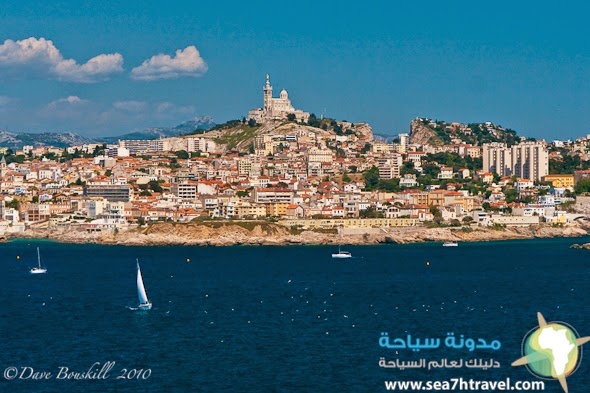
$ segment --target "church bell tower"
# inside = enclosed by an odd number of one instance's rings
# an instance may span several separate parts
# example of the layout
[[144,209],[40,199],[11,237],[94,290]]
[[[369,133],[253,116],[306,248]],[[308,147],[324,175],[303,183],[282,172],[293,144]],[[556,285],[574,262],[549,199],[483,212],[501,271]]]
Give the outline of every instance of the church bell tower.
[[269,75],[267,73],[266,78],[266,83],[264,89],[263,88],[264,94],[264,104],[263,108],[266,115],[268,116],[272,116],[272,87],[270,83]]
[[4,156],[3,155],[0,161],[0,178],[1,180],[4,176],[7,170],[7,164]]

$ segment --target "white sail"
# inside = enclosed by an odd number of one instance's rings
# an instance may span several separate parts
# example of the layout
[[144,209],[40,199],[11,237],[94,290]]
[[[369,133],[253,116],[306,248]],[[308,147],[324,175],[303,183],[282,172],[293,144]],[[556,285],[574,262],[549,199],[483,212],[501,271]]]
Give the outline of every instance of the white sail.
[[139,263],[137,263],[137,284],[138,296],[140,304],[145,304],[149,303],[148,299],[143,282],[143,281],[140,268]]
[[39,248],[37,246],[38,262],[38,266],[36,267],[31,268],[30,271],[31,274],[43,274],[47,272],[47,269],[42,267],[41,263],[40,254]]

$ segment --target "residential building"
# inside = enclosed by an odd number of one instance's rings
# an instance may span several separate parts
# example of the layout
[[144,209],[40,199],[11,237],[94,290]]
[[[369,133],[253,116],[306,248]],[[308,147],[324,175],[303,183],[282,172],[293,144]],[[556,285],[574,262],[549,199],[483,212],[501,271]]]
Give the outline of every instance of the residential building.
[[551,175],[547,175],[542,178],[542,182],[551,183],[552,187],[565,188],[569,188],[574,186],[574,175],[566,174],[553,174]]
[[542,177],[547,175],[549,170],[549,157],[547,147],[545,141],[529,141],[508,147],[502,143],[495,143],[484,144],[482,149],[483,161],[483,172],[495,172],[501,176],[516,176],[530,179],[534,181],[541,181]]
[[84,190],[84,195],[90,198],[97,197],[102,197],[109,201],[114,202],[120,201],[124,202],[128,202],[132,200],[132,188],[128,185],[113,185],[110,184],[106,185],[88,185]]

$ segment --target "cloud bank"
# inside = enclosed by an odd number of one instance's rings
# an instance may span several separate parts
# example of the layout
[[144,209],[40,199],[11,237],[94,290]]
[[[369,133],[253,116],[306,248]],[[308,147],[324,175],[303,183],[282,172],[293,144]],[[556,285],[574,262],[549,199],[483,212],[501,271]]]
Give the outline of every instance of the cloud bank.
[[197,77],[201,76],[207,71],[208,67],[206,63],[195,46],[189,46],[184,49],[177,50],[174,57],[164,54],[160,54],[153,56],[149,59],[145,60],[141,65],[132,69],[131,74],[131,79],[146,81],[151,81],[161,79],[170,79],[184,77]]
[[6,69],[21,76],[31,76],[36,77],[40,75],[47,74],[52,77],[64,81],[82,83],[92,83],[107,80],[112,75],[123,71],[123,56],[118,53],[97,55],[83,64],[78,64],[74,59],[65,59],[59,50],[52,41],[41,38],[31,37],[23,40],[15,41],[8,39],[0,46],[0,69]]

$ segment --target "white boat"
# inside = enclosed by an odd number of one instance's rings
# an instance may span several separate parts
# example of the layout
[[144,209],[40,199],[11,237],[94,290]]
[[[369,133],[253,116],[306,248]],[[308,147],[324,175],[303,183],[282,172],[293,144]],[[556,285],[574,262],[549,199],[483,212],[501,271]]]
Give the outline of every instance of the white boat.
[[350,252],[341,250],[340,246],[339,245],[338,253],[332,253],[332,258],[341,258],[339,259],[348,258],[352,258],[352,256]]
[[152,304],[149,302],[144,285],[140,267],[138,260],[137,261],[137,288],[138,292],[139,304],[138,309],[147,311],[152,308]]
[[41,265],[40,254],[39,248],[37,246],[38,262],[38,266],[31,268],[30,271],[31,274],[43,274],[47,272],[47,269]]
[[443,247],[458,247],[458,243],[456,242],[445,242],[444,244],[443,242]]

